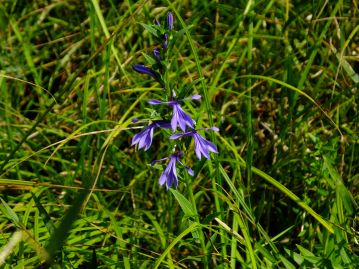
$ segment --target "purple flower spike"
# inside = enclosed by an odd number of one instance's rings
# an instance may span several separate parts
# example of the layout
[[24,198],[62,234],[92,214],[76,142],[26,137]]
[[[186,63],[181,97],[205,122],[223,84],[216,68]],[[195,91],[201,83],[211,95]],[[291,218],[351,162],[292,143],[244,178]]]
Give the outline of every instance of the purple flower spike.
[[142,147],[146,151],[149,149],[152,143],[154,130],[156,127],[163,128],[169,128],[171,127],[169,122],[161,120],[157,120],[159,121],[155,121],[148,126],[144,128],[141,132],[138,133],[133,137],[131,146],[138,144],[138,149],[139,151]]
[[166,102],[164,102],[157,100],[149,100],[148,103],[152,105],[166,104],[171,105],[173,109],[173,113],[171,121],[172,130],[175,131],[177,128],[178,125],[184,133],[186,130],[186,126],[190,127],[190,128],[194,129],[194,126],[196,123],[182,108],[179,103],[182,101],[187,100],[197,100],[201,98],[201,96],[197,94],[189,98],[185,98],[180,100],[174,100]]
[[176,162],[178,162],[183,166],[184,166],[188,173],[193,177],[194,173],[192,169],[184,165],[180,160],[182,156],[182,152],[177,152],[166,158],[156,161],[152,162],[155,163],[169,158],[170,160],[166,168],[160,177],[159,182],[161,186],[165,184],[166,182],[166,186],[167,190],[173,185],[174,185],[176,189],[178,185],[178,180],[176,168]]
[[[193,136],[194,140],[195,148],[195,152],[199,160],[201,160],[202,154],[205,158],[210,159],[210,157],[209,152],[218,153],[217,148],[213,143],[207,140],[199,134],[198,134],[196,130],[191,131],[180,134],[175,134],[169,137],[173,140],[186,136]],[[213,127],[208,129],[216,131],[219,129],[216,127]]]
[[167,26],[170,31],[173,30],[173,17],[172,12],[168,12],[167,19]]

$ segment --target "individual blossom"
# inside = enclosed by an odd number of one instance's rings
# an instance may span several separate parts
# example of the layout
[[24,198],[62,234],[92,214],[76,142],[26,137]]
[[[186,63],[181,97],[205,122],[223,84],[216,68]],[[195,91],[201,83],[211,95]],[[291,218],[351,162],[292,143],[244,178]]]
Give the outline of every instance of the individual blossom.
[[174,30],[173,29],[173,17],[172,12],[168,12],[167,17],[167,26],[170,31]]
[[186,130],[186,126],[190,127],[190,128],[194,129],[195,121],[184,111],[180,105],[180,102],[186,100],[197,100],[201,98],[201,96],[197,94],[196,94],[192,96],[191,97],[178,100],[172,100],[167,102],[163,102],[158,100],[149,100],[148,103],[152,105],[166,104],[172,106],[173,110],[173,113],[171,121],[171,126],[174,132],[177,128],[178,125],[184,133]]
[[141,74],[145,74],[150,76],[157,80],[159,76],[155,71],[150,68],[149,68],[143,64],[135,64],[134,66],[133,64],[133,69],[137,72]]
[[146,152],[150,147],[152,143],[153,138],[154,130],[156,127],[163,128],[169,128],[171,127],[169,122],[164,120],[156,120],[146,127],[140,132],[138,133],[133,137],[131,146],[138,144],[138,149],[144,148]]
[[134,66],[133,64],[133,69],[137,72],[141,74],[145,74],[150,76],[152,77],[161,84],[162,87],[165,88],[165,85],[160,76],[157,72],[148,67],[143,64],[135,64]]
[[162,160],[170,159],[169,163],[164,171],[161,175],[159,181],[159,183],[162,187],[166,182],[166,186],[167,190],[173,185],[174,185],[176,189],[178,185],[178,180],[176,168],[176,164],[177,162],[181,164],[187,171],[189,175],[193,176],[194,174],[193,170],[190,168],[184,165],[180,160],[183,156],[182,152],[176,152],[168,157],[158,160],[153,161],[152,164],[153,165],[157,162],[164,161]]
[[[175,134],[169,137],[173,140],[186,136],[192,136],[194,139],[195,152],[199,160],[201,160],[202,154],[205,158],[210,159],[210,157],[209,152],[218,153],[217,148],[213,143],[207,140],[199,134],[198,134],[197,130],[191,130],[191,131],[180,134]],[[220,130],[216,127],[211,127],[213,128],[201,129],[204,130],[209,130],[218,131]]]

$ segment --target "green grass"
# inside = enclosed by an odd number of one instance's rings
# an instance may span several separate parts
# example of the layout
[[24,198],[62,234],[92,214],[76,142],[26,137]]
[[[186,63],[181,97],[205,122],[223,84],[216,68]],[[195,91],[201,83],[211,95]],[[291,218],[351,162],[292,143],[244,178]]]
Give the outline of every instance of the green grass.
[[[0,7],[0,268],[247,268],[358,268],[358,204],[359,169],[358,102],[359,8],[355,1],[165,1],[40,1],[1,1]],[[159,84],[133,71],[131,65],[144,62],[156,44],[155,38],[141,23],[151,25],[156,17],[164,21],[169,10],[174,14],[176,31],[182,31],[168,55],[173,60],[166,81],[187,96],[197,93],[202,95],[202,102],[187,102],[185,108],[202,128],[217,126],[221,132],[207,132],[206,137],[218,146],[219,154],[212,154],[210,161],[198,161],[193,151],[193,142],[188,144],[183,162],[194,170],[195,177],[188,176],[179,168],[179,185],[177,190],[160,188],[158,180],[165,166],[161,163],[151,168],[150,163],[167,155],[171,147],[162,134],[155,134],[153,145],[148,151],[138,151],[130,145],[132,137],[139,131],[131,122],[133,118],[149,119],[154,109],[147,104],[147,99],[165,99]]]

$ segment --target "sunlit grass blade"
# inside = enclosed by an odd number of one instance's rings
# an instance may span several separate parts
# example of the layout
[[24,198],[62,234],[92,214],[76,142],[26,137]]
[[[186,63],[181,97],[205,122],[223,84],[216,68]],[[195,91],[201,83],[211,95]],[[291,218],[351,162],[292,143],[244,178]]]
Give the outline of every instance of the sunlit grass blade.
[[302,95],[306,98],[318,108],[335,128],[336,128],[341,135],[343,135],[339,127],[332,119],[328,114],[326,111],[324,111],[322,107],[311,97],[306,93],[298,88],[279,80],[271,77],[268,77],[260,75],[244,75],[240,77],[249,77],[271,81],[275,83],[279,84],[288,88],[289,89],[294,91]]
[[16,231],[11,237],[6,245],[2,246],[2,247],[0,250],[0,266],[3,266],[6,261],[6,258],[10,255],[12,251],[16,246],[22,239],[22,231]]
[[190,233],[194,230],[199,226],[199,224],[194,222],[172,241],[171,243],[161,255],[156,261],[155,266],[154,264],[154,269],[158,268],[168,253],[181,239],[189,233]]
[[309,206],[304,202],[296,195],[286,187],[284,185],[277,181],[273,178],[262,171],[254,167],[252,167],[252,171],[264,179],[284,193],[301,207],[311,215],[326,228],[329,232],[333,233],[334,231],[332,225],[325,220]]

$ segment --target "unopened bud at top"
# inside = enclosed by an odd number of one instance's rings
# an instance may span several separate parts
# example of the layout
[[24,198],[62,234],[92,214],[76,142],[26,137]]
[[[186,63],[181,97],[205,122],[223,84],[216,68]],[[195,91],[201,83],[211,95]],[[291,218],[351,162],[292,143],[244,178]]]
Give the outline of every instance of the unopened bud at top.
[[172,12],[168,12],[167,19],[167,26],[170,31],[173,29],[173,17]]

